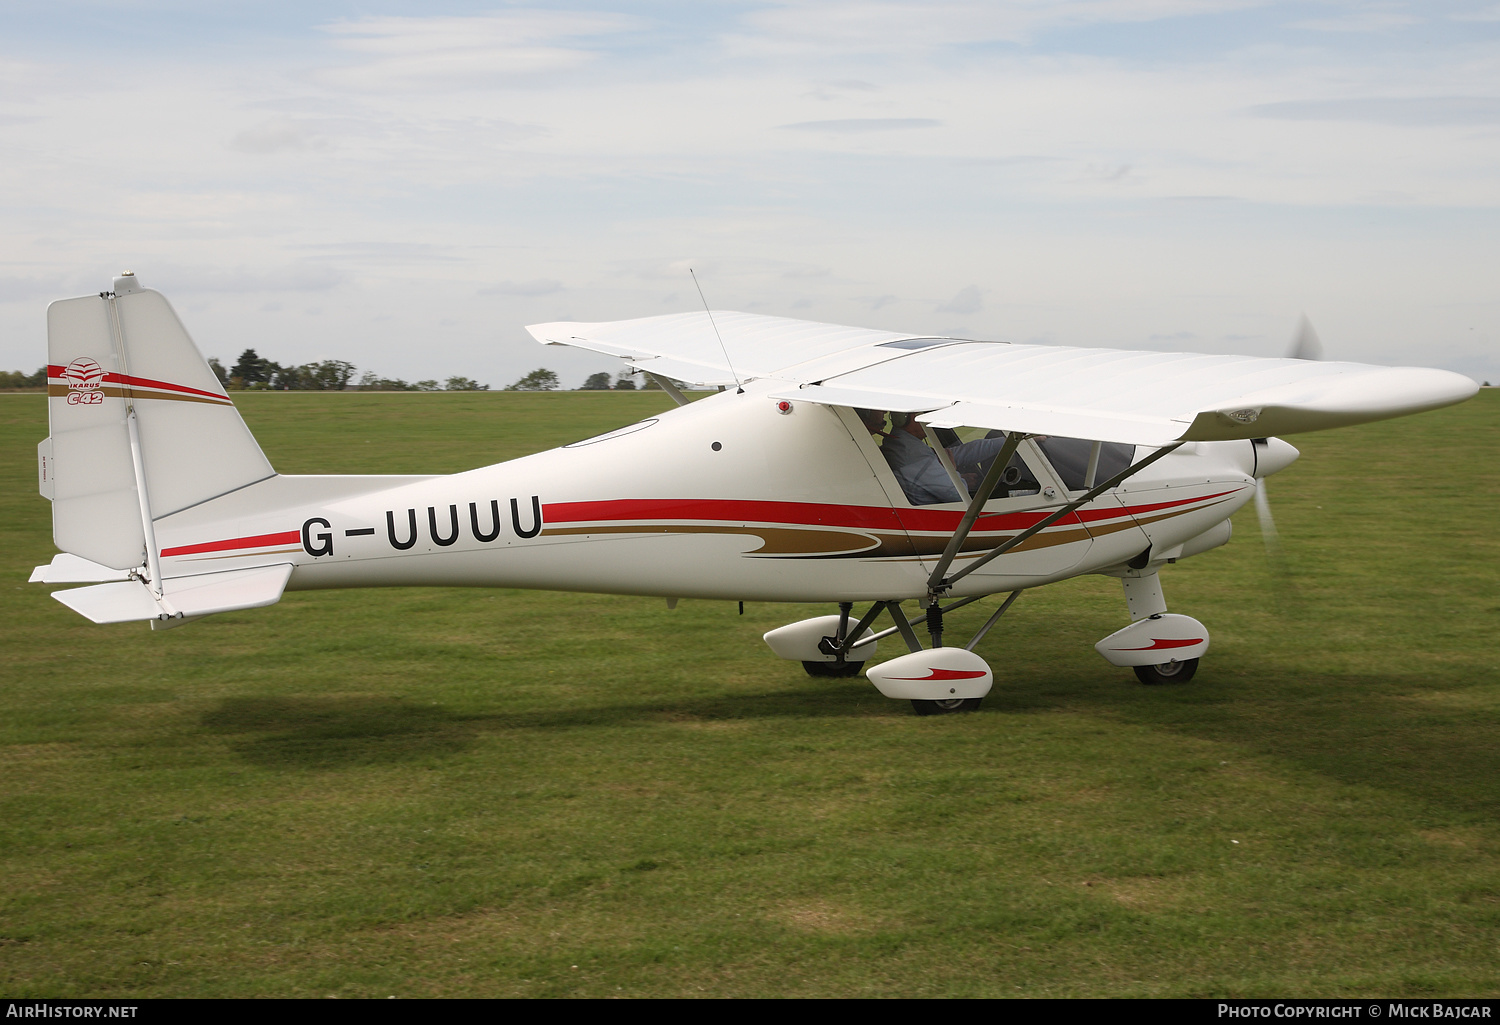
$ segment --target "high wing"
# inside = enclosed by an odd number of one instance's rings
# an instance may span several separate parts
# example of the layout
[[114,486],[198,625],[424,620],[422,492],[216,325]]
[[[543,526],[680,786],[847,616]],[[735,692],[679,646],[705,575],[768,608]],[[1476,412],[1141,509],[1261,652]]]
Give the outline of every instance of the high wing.
[[965,426],[1153,446],[1183,441],[1231,440],[1293,434],[1401,416],[1464,401],[1479,387],[1466,376],[1442,370],[1286,359],[1018,344],[920,336],[733,312],[717,311],[600,323],[559,322],[528,327],[539,342],[574,346],[620,357],[633,367],[698,385],[716,386],[767,378],[787,384],[772,397],[924,414],[918,419],[936,426]]
[[713,311],[712,320],[707,312],[669,315],[605,323],[558,322],[531,326],[526,329],[543,344],[569,345],[619,357],[639,369],[699,386],[729,386],[748,379],[777,378],[799,383],[819,380],[905,354],[903,350],[885,351],[878,347],[912,337],[899,333],[727,311]]

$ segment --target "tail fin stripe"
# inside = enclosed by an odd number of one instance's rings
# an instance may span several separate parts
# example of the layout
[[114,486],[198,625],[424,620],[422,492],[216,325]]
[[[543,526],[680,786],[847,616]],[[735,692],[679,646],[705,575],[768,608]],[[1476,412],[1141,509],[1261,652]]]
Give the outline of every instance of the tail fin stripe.
[[[233,405],[232,401],[222,395],[185,386],[112,372],[106,372],[101,379],[104,384],[117,386],[113,388],[106,387],[99,389],[111,397],[127,397],[127,391],[142,389],[175,393],[170,395],[144,395],[136,393],[135,398],[194,398],[198,401],[208,401],[225,405]],[[49,395],[66,395],[70,389],[68,379],[64,375],[64,367],[48,366]]]
[[[228,406],[234,405],[230,400],[216,397],[206,398],[193,395],[162,393],[153,393],[149,390],[138,387],[130,388],[103,387],[96,390],[103,395],[111,398],[144,399],[180,401]],[[57,385],[49,385],[48,392],[49,397],[62,397],[70,394],[69,388]]]

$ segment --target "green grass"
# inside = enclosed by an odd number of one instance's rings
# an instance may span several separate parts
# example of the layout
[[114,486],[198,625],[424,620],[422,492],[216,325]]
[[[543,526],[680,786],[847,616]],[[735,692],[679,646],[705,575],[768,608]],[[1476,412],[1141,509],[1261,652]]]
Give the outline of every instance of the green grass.
[[[17,996],[1091,996],[1494,995],[1500,991],[1500,676],[1497,665],[1500,396],[1491,391],[1454,410],[1296,439],[1304,458],[1270,483],[1285,550],[1280,570],[1267,562],[1250,515],[1230,545],[1165,571],[1168,601],[1210,625],[1215,646],[1191,684],[1148,689],[1101,661],[1091,644],[1126,621],[1117,581],[1090,577],[1027,594],[981,647],[998,676],[980,714],[920,719],[861,680],[815,681],[765,650],[760,632],[813,613],[806,607],[685,601],[670,613],[659,599],[446,589],[294,593],[269,610],[223,615],[168,633],[88,624],[24,578],[51,555],[47,503],[35,494],[34,445],[46,432],[40,396],[0,396],[4,671],[0,694],[0,991]],[[236,399],[282,472],[424,472],[460,470],[607,430],[662,407],[661,395],[491,393],[466,395],[243,395]],[[991,602],[957,618],[981,622]]]

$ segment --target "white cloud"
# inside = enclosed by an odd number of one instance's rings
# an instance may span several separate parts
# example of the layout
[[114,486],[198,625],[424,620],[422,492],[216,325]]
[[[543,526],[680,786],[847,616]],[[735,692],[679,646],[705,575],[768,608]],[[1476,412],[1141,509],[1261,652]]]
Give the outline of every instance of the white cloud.
[[479,295],[485,295],[542,296],[562,291],[564,287],[561,282],[553,279],[535,279],[528,281],[503,281],[487,287],[479,289]]
[[21,302],[31,302],[54,299],[70,287],[61,276],[43,278],[0,275],[0,303]]
[[979,312],[983,306],[983,298],[981,289],[973,284],[960,290],[947,302],[936,307],[936,313],[949,313],[961,316],[968,316]]
[[1025,43],[1049,29],[1094,25],[1146,22],[1181,16],[1196,16],[1271,5],[1274,0],[971,0],[967,2],[880,2],[876,0],[799,0],[771,5],[745,16],[743,30],[731,37],[735,50],[750,53],[893,53],[910,57],[927,50],[992,43]]
[[1250,113],[1259,117],[1292,120],[1323,121],[1359,121],[1396,126],[1477,125],[1500,124],[1500,97],[1466,96],[1439,96],[1435,97],[1374,97],[1328,100],[1286,101],[1259,105],[1249,108]]
[[1368,9],[1354,11],[1335,17],[1308,19],[1291,22],[1288,27],[1310,31],[1367,33],[1396,31],[1420,23],[1423,19],[1412,15],[1389,10]]
[[829,120],[811,121],[780,125],[780,129],[841,134],[896,131],[940,127],[943,122],[929,118],[850,118]]
[[574,70],[598,57],[595,50],[565,43],[624,33],[640,24],[634,17],[617,14],[528,10],[520,9],[472,17],[374,17],[336,22],[324,27],[340,49],[372,58],[323,71],[321,78],[332,85],[379,91],[416,87],[486,88],[539,74]]
[[344,276],[334,269],[317,264],[293,264],[272,268],[222,267],[185,267],[159,261],[153,263],[148,281],[144,274],[142,284],[146,287],[177,290],[185,294],[205,292],[238,293],[323,291],[334,288],[344,281]]
[[262,122],[237,134],[230,143],[231,149],[248,153],[270,153],[287,150],[303,150],[321,144],[323,140],[314,124],[287,118],[279,118]]

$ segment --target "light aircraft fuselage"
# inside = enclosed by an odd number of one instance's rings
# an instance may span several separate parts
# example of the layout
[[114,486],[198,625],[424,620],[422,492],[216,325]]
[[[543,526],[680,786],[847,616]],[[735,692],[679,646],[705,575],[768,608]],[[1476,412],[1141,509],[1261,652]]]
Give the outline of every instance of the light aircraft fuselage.
[[[782,413],[767,384],[751,383],[743,393],[724,391],[599,437],[447,477],[276,477],[160,520],[155,528],[168,576],[292,561],[289,589],[416,585],[533,588],[734,600],[833,601],[922,597],[932,563],[954,532],[966,504],[913,506],[907,501],[869,432],[846,410],[800,402]],[[1119,565],[1151,549],[1160,559],[1221,523],[1253,496],[1255,455],[1250,442],[1203,442],[1178,451],[960,582],[954,596],[1026,588]],[[993,547],[1075,497],[1034,452],[1029,462],[1043,488],[1033,495],[990,500],[965,546],[973,554]],[[337,488],[348,493],[310,502],[300,497]]]

